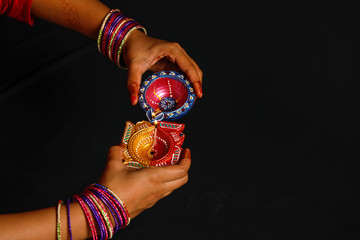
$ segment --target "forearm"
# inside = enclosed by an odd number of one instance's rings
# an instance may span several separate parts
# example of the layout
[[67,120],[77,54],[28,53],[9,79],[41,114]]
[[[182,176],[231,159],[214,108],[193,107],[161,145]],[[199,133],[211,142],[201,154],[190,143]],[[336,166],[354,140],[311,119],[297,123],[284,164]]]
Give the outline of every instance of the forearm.
[[[52,207],[44,209],[21,213],[0,215],[0,239],[25,239],[32,240],[30,239],[42,240],[55,239],[56,233],[56,207]],[[72,203],[70,206],[71,223],[73,239],[86,239],[92,236],[89,228],[87,225],[87,221],[83,211],[78,203]],[[66,205],[61,206],[61,231],[62,239],[68,239],[68,226]]]
[[31,12],[32,16],[54,23],[79,32],[91,38],[96,39],[97,37],[100,26],[105,16],[110,10],[106,5],[97,0],[78,0],[74,1],[68,0],[33,0],[31,8]]

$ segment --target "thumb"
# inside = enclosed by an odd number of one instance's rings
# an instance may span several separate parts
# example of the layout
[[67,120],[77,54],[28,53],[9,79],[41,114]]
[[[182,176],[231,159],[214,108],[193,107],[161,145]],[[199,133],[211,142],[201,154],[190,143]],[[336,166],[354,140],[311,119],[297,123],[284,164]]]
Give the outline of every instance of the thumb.
[[118,145],[117,145],[110,147],[107,157],[107,162],[104,170],[101,176],[98,181],[99,184],[109,187],[111,189],[116,189],[117,184],[116,180],[116,176],[118,176],[120,172],[125,171],[126,171],[126,167],[124,165],[122,161],[123,157],[123,147]]
[[133,66],[129,66],[127,82],[127,86],[130,96],[131,103],[132,105],[136,105],[138,101],[138,95],[141,81],[142,73],[140,70]]
[[124,150],[123,146],[116,145],[111,147],[110,146],[107,157],[107,167],[111,168],[109,169],[114,169],[119,170],[125,167],[123,163],[123,150]]

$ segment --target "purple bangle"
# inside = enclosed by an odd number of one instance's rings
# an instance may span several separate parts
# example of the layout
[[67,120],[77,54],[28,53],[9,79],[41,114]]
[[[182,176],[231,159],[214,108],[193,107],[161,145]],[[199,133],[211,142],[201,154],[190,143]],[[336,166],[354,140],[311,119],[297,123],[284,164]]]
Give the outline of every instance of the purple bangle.
[[107,45],[108,47],[108,53],[110,60],[114,61],[114,59],[115,59],[113,54],[115,51],[119,37],[119,32],[128,21],[132,20],[134,20],[128,17],[124,16],[124,18],[119,21],[117,25],[116,25],[114,30],[111,34],[111,40],[109,44]]
[[116,38],[113,44],[112,56],[114,56],[114,61],[116,61],[117,52],[120,45],[122,41],[125,34],[123,34],[129,25],[135,23],[135,20],[130,19],[130,20],[125,23],[118,32],[116,36]]
[[[119,213],[119,214],[121,213],[117,211],[116,206],[112,205],[114,204],[102,194],[96,190],[94,189],[88,188],[84,191],[88,191],[92,193],[102,201],[108,209],[113,217],[115,224],[114,230],[114,234],[119,230],[122,223],[121,217],[117,214]],[[120,224],[119,222],[120,220]]]
[[68,225],[70,240],[73,240],[71,227],[70,216],[70,198],[68,198],[67,201],[67,215]]
[[106,49],[108,45],[108,41],[107,40],[112,34],[112,30],[114,26],[114,22],[116,26],[117,18],[117,14],[119,14],[118,12],[109,18],[108,27],[104,29],[103,38],[103,43],[102,50],[104,55],[106,55]]
[[126,19],[127,17],[126,18],[123,14],[119,13],[119,15],[115,16],[115,18],[113,22],[111,24],[107,34],[106,34],[104,54],[107,55],[108,51],[108,49],[105,49],[109,47],[109,42],[113,34],[114,29],[115,30],[119,23],[120,23]]
[[100,230],[100,240],[107,239],[107,232],[106,227],[104,222],[103,224],[103,220],[100,214],[101,213],[98,213],[96,206],[95,206],[90,198],[84,194],[80,194],[79,196],[84,200],[89,207],[91,211],[95,218]]
[[122,206],[112,195],[112,194],[102,188],[100,188],[92,186],[91,188],[98,192],[102,195],[113,205],[116,210],[116,212],[119,217],[119,219],[121,222],[120,228],[122,229],[128,225],[128,219],[123,207]]
[[92,187],[98,188],[98,190],[107,196],[119,207],[121,211],[121,215],[123,219],[123,223],[121,228],[123,228],[127,226],[129,222],[128,220],[128,216],[127,212],[122,204],[108,191],[106,187],[99,184],[94,184]]
[[100,45],[101,47],[102,53],[105,54],[103,47],[104,46],[103,42],[105,38],[105,35],[108,30],[107,30],[109,22],[111,22],[112,19],[115,14],[119,12],[115,11],[114,11],[109,17],[106,22],[103,29],[102,34]]
[[116,36],[114,40],[113,47],[113,51],[112,55],[115,56],[114,54],[116,54],[116,51],[119,45],[118,43],[121,42],[122,38],[121,39],[122,33],[126,27],[127,25],[128,27],[129,23],[136,21],[130,18],[126,18],[128,19],[123,20],[126,21],[122,27],[121,25],[121,27],[117,33],[116,32]]
[[98,240],[97,235],[96,227],[89,211],[85,203],[79,195],[74,195],[73,197],[74,201],[78,202],[83,210],[85,214],[87,220],[90,228],[91,230],[92,236],[94,240]]
[[119,228],[123,228],[125,224],[124,218],[122,213],[120,208],[120,211],[119,208],[116,204],[109,196],[104,193],[102,189],[95,188],[91,187],[88,188],[93,192],[96,192],[97,194],[102,196],[102,197],[106,199],[106,200],[110,205],[115,212],[118,219],[120,223],[118,227]]

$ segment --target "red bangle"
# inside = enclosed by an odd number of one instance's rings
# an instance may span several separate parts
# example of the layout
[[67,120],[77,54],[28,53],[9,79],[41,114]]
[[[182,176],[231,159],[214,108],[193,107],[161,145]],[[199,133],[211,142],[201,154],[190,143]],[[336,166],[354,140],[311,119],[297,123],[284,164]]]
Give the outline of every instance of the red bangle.
[[120,12],[114,12],[110,17],[103,31],[102,38],[102,44],[101,48],[102,52],[106,55],[106,49],[108,46],[108,41],[111,36],[110,34],[112,33],[114,29],[118,24],[119,23],[126,19],[128,19]]

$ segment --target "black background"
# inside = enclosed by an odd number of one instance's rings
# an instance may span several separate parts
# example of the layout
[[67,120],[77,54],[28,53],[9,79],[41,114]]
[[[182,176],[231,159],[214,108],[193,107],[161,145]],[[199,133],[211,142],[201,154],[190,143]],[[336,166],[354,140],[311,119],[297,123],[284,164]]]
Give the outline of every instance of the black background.
[[[360,158],[359,149],[360,130],[359,61],[360,25],[358,4],[349,2],[262,2],[250,1],[105,1],[113,8],[117,7],[143,24],[151,36],[180,43],[197,62],[204,72],[203,86],[204,98],[197,101],[193,109],[180,121],[186,124],[186,140],[183,146],[191,148],[193,157],[189,183],[134,219],[129,227],[121,231],[114,239],[207,239],[214,237],[237,239],[359,239],[359,169],[356,164]],[[95,42],[79,34],[40,20],[32,27],[0,15],[0,147],[1,213],[24,211],[56,205],[57,201],[71,196],[97,180],[103,169],[108,148],[120,141],[126,119],[135,122],[146,118],[140,106],[131,107],[126,87],[126,73],[98,53]]]

